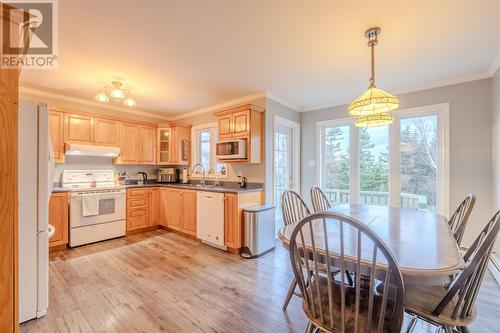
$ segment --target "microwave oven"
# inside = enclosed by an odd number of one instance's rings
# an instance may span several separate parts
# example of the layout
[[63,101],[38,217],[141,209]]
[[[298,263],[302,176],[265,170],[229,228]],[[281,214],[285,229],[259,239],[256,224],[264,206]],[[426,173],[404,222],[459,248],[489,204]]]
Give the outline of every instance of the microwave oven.
[[247,143],[245,139],[238,140],[234,140],[219,142],[216,145],[216,158],[219,160],[246,159],[247,155],[246,143]]

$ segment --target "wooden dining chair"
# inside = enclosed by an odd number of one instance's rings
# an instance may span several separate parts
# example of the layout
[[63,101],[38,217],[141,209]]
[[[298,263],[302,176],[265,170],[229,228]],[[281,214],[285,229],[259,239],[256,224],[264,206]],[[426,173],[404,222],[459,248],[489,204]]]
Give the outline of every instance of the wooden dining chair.
[[[315,329],[325,332],[400,332],[403,320],[403,310],[404,288],[402,275],[394,256],[381,239],[367,226],[351,217],[331,212],[321,212],[310,215],[299,222],[291,234],[289,249],[292,268],[303,297],[303,309],[309,321],[306,332],[311,332]],[[354,273],[355,281],[353,286],[346,284],[345,278],[347,269]],[[335,276],[331,274],[329,269],[320,269],[325,266],[335,268],[340,267],[341,273]],[[334,241],[327,236],[333,233],[339,235]],[[376,290],[379,285],[383,285],[381,294]]]
[[[282,209],[282,215],[284,224],[287,225],[299,222],[299,221],[310,214],[309,209],[306,204],[298,193],[292,190],[286,190],[282,195],[281,201]],[[293,278],[290,284],[282,309],[285,312],[291,299],[294,294],[301,297],[301,295],[295,293],[297,282],[295,278]]]
[[449,220],[448,223],[456,240],[459,247],[460,247],[465,229],[467,224],[468,219],[475,204],[476,199],[474,194],[468,193],[466,197],[457,208]]
[[500,226],[500,209],[491,219],[464,256],[465,266],[463,270],[457,274],[451,283],[445,286],[406,285],[405,305],[406,311],[414,316],[407,328],[407,332],[412,332],[419,317],[441,328],[447,333],[452,333],[454,328],[460,332],[468,332],[467,325],[474,320],[476,314],[475,303],[493,248]]
[[315,185],[311,188],[310,192],[312,204],[314,211],[317,212],[325,211],[332,207],[329,201],[324,193],[319,187]]

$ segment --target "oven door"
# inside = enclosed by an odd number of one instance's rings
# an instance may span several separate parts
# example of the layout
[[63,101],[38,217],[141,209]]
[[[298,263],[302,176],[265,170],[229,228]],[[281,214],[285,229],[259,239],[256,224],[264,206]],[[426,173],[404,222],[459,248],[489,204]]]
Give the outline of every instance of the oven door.
[[[101,193],[90,193],[80,192],[71,194],[70,209],[70,228],[86,226],[122,220],[125,220],[126,214],[126,197],[125,190]],[[98,215],[92,216],[83,216],[82,210],[82,198],[89,195],[97,196],[99,201],[99,211]]]

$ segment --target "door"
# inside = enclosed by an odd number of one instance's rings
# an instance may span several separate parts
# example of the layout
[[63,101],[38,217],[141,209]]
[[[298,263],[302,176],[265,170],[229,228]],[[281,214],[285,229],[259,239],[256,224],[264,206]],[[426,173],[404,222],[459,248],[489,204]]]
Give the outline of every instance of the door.
[[227,115],[219,116],[218,119],[218,135],[219,139],[224,139],[232,137],[232,116],[233,115],[229,114]]
[[126,123],[122,123],[120,130],[120,146],[121,150],[120,157],[120,163],[126,163],[137,164],[139,161],[139,148],[140,130],[140,126],[136,124]]
[[158,148],[157,146],[158,151],[157,160],[158,164],[169,164],[171,159],[171,139],[172,137],[171,128],[158,128],[158,135],[157,140]]
[[64,113],[57,111],[49,111],[49,130],[53,146],[54,155],[54,159],[55,163],[64,163],[64,135],[63,131],[64,125]]
[[140,150],[140,163],[153,164],[156,162],[156,128],[153,127],[141,126]]
[[93,130],[94,118],[91,116],[72,114],[65,114],[64,135],[64,142],[67,143],[84,144],[93,145]]
[[248,110],[244,110],[246,111],[237,112],[233,114],[233,136],[238,137],[244,137],[248,136],[250,121],[250,111]]
[[94,144],[102,146],[119,146],[119,125],[118,121],[110,119],[95,117],[94,122]]
[[191,235],[196,236],[197,230],[197,193],[194,191],[183,191],[182,210],[183,232]]
[[274,197],[276,225],[276,234],[283,225],[281,203],[281,197],[284,191],[292,189],[299,192],[299,151],[300,129],[299,124],[283,118],[275,117],[274,134]]

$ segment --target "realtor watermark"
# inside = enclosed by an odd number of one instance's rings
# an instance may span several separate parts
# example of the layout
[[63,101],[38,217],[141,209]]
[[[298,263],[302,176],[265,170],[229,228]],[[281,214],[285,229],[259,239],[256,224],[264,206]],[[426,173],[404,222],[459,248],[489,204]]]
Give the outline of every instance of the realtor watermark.
[[58,65],[58,0],[40,0],[36,1],[22,0],[9,0],[11,1],[0,2],[4,17],[1,28],[2,49],[0,63],[0,68],[46,69],[56,69]]

